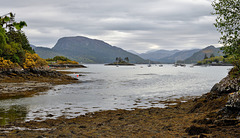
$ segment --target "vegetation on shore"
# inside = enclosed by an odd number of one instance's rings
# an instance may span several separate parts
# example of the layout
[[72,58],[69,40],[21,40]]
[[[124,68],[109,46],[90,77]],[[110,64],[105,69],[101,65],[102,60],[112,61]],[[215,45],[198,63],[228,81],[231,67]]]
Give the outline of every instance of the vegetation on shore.
[[[55,84],[64,84],[73,82],[77,82],[76,79],[69,77],[71,76],[64,75],[58,72],[46,69],[48,64],[46,60],[39,57],[31,47],[28,40],[26,35],[21,29],[28,25],[24,21],[16,22],[15,20],[15,16],[12,12],[7,14],[0,17],[0,99],[4,99],[8,98],[29,96],[37,92],[45,91]],[[65,60],[67,61],[61,61],[61,63],[70,62],[73,64],[77,64],[73,61]],[[40,85],[44,82],[44,86]],[[23,84],[19,86],[18,84]],[[63,58],[59,57],[57,58]]]
[[230,59],[223,56],[216,56],[216,58],[213,54],[212,57],[211,55],[209,59],[206,55],[205,58],[203,60],[199,61],[198,61],[196,65],[231,65]]
[[213,7],[215,11],[212,13],[215,15],[217,15],[215,26],[221,34],[220,42],[223,44],[222,50],[224,50],[223,53],[231,57],[231,61],[230,61],[238,71],[240,73],[240,47],[240,21],[239,23],[240,15],[239,17],[240,8],[239,1],[233,0],[214,0],[212,4]]
[[26,22],[22,21],[18,22],[15,21],[15,16],[13,13],[9,13],[0,17],[0,70],[4,71],[5,70],[16,70],[23,69],[38,68],[42,68],[46,66],[47,62],[43,59],[38,56],[30,46],[29,42],[26,35],[25,34],[21,29],[25,26],[27,26]]
[[50,64],[80,64],[78,62],[74,61],[71,60],[66,57],[62,56],[56,56],[53,58],[49,58],[45,60]]

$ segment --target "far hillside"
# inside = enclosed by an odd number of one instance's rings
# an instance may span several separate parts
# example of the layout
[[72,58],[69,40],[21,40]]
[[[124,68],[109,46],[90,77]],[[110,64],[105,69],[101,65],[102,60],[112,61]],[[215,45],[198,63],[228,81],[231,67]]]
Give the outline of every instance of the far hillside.
[[195,53],[201,50],[199,49],[195,49],[191,50],[183,50],[175,53],[175,54],[168,56],[164,58],[159,59],[159,62],[164,63],[174,63],[178,61],[183,61],[188,58],[190,57]]
[[208,58],[209,57],[212,55],[216,57],[218,56],[222,56],[224,55],[221,49],[220,51],[220,48],[217,48],[213,46],[209,46],[201,50],[200,51],[195,53],[190,57],[185,60],[185,63],[197,63],[197,62],[202,60],[205,58],[205,54]]
[[78,62],[87,63],[110,63],[114,61],[115,61],[116,57],[128,57],[130,61],[128,62],[133,63],[145,63],[149,62],[136,55],[126,51],[122,49],[111,45],[103,41],[89,38],[81,36],[77,36],[75,37],[66,37],[60,38],[56,44],[52,49],[48,48],[37,47],[33,49],[43,58],[52,58],[55,56],[64,56],[72,60],[74,60]]
[[144,59],[146,59],[154,61],[159,61],[163,58],[165,58],[174,54],[180,51],[178,50],[159,50],[155,51],[151,51],[144,53],[138,55]]

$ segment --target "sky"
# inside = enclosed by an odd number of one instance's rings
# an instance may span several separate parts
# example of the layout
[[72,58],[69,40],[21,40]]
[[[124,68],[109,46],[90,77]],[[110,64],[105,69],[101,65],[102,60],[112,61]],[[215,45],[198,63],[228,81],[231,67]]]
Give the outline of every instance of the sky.
[[102,40],[111,45],[119,47],[126,50],[133,50],[140,53],[152,50],[164,49],[169,50],[177,49],[181,50],[185,49],[204,48],[210,45],[219,46],[218,43],[220,36],[213,24],[216,17],[212,15],[213,9],[211,5],[212,0],[4,0],[0,6],[0,16],[10,12],[17,14],[16,15],[16,21],[25,21],[29,25],[23,29],[32,45],[40,46],[52,48],[56,43],[59,38],[73,36],[84,36],[89,38]]

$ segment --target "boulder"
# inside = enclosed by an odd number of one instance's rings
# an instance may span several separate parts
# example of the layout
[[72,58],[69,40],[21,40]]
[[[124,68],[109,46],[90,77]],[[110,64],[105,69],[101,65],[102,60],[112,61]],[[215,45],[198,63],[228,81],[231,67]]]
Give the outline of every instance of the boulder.
[[236,92],[230,93],[228,96],[228,100],[226,104],[226,107],[235,108],[240,110],[240,91],[238,91]]
[[240,81],[240,77],[235,77],[237,78],[232,77],[229,75],[223,79],[218,83],[213,86],[211,90],[211,92],[215,92],[221,95],[222,94],[235,92],[240,90],[240,84],[239,86]]

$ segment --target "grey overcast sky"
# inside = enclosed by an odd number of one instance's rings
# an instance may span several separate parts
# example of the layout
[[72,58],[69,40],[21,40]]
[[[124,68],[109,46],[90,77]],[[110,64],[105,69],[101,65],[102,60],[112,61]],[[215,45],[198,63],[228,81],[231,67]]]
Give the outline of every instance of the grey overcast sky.
[[29,39],[30,43],[37,46],[52,47],[54,46],[59,38],[67,36],[85,36],[94,39],[100,39],[112,45],[128,50],[133,50],[141,53],[149,50],[160,49],[184,49],[203,48],[210,45],[220,46],[218,43],[220,35],[212,24],[215,22],[215,17],[211,13],[213,10],[211,4],[213,0],[4,0],[0,6],[0,16],[10,12],[16,13],[16,21],[25,20],[29,26],[23,29]]

